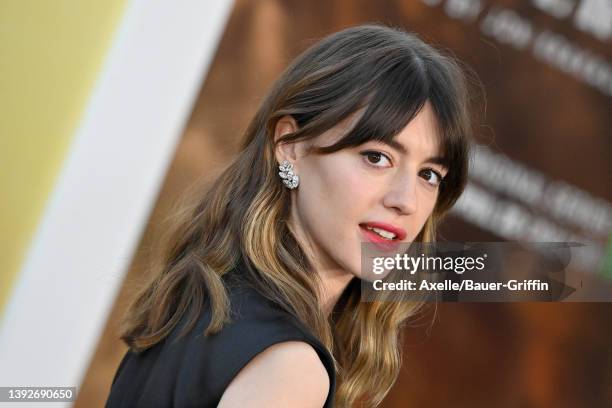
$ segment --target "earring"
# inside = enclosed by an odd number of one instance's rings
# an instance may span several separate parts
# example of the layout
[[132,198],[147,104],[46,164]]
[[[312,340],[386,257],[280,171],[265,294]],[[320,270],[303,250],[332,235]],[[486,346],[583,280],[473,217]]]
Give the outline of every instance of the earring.
[[279,173],[278,173],[282,180],[285,186],[290,189],[294,189],[298,187],[299,183],[299,177],[293,173],[293,164],[286,160],[284,160],[279,166]]

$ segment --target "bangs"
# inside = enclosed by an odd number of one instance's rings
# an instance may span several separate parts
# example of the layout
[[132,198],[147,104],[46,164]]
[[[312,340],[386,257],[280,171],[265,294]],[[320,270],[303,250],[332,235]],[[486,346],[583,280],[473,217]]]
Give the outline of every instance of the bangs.
[[349,147],[354,147],[372,140],[386,142],[391,141],[421,110],[429,98],[428,82],[426,76],[421,74],[420,70],[410,64],[396,63],[388,72],[379,74],[376,81],[364,87],[362,99],[359,104],[362,108],[363,112],[353,127],[341,138],[331,146],[320,147],[315,150],[320,153],[331,153]]
[[440,154],[450,172],[454,163],[462,163],[465,140],[459,129],[460,113],[457,108],[452,85],[434,73],[434,82],[424,71],[418,58],[397,62],[385,72],[379,73],[371,83],[364,86],[359,104],[362,108],[352,112],[363,111],[352,128],[332,145],[314,148],[313,151],[322,154],[332,153],[345,148],[358,146],[369,141],[379,141],[388,143],[398,135],[418,114],[429,101],[436,119],[435,124],[437,132]]

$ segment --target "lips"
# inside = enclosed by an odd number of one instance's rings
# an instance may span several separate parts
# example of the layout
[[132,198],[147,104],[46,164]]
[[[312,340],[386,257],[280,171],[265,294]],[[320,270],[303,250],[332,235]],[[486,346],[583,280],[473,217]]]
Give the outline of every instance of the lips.
[[[366,222],[359,225],[363,234],[366,239],[380,249],[385,250],[392,250],[397,248],[403,239],[405,239],[407,234],[404,229],[386,223],[378,222]],[[393,239],[389,239],[382,236],[378,233],[370,229],[374,228],[382,231],[382,233],[394,235]]]
[[391,233],[395,235],[394,240],[400,241],[406,238],[406,231],[403,229],[387,223],[379,222],[367,222],[359,225],[364,229],[368,228],[374,228],[386,231]]

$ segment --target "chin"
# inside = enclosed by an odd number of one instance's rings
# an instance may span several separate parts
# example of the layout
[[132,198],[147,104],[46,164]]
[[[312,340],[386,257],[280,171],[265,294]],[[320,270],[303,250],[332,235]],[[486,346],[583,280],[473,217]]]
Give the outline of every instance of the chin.
[[358,278],[362,278],[361,258],[358,252],[357,254],[352,257],[345,262],[340,262],[338,263],[346,276],[351,278],[355,277]]
[[346,270],[352,277],[357,277],[355,278],[369,280],[367,270],[363,271],[361,263],[362,261],[360,256],[357,256],[357,263],[349,266]]

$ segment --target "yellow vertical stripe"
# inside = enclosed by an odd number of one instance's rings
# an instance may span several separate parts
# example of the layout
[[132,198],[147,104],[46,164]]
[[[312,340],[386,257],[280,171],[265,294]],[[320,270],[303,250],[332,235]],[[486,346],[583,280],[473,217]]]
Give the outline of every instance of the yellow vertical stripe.
[[23,261],[69,148],[96,79],[99,73],[125,7],[126,0],[0,0],[0,316],[4,308]]

